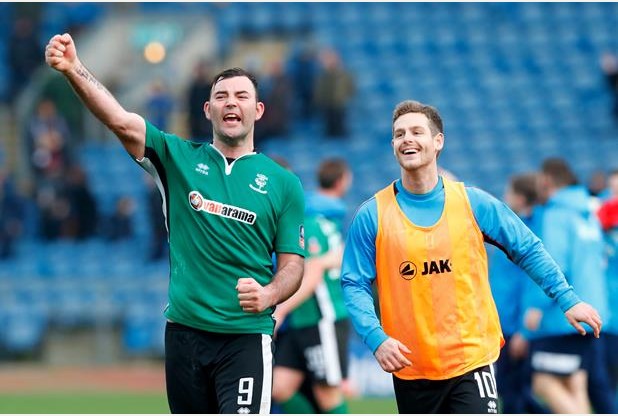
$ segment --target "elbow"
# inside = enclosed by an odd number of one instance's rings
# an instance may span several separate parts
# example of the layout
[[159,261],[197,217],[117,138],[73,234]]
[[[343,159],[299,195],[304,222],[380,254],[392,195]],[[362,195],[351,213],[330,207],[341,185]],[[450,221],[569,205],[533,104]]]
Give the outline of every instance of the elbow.
[[131,113],[127,113],[123,116],[119,117],[115,117],[109,121],[108,126],[111,131],[116,135],[128,152],[136,158],[141,159],[144,155],[145,147],[145,131],[141,132],[137,126],[134,118],[133,118]]
[[130,117],[127,116],[123,117],[111,117],[106,124],[111,131],[122,140],[125,138],[130,136],[131,132],[131,122]]

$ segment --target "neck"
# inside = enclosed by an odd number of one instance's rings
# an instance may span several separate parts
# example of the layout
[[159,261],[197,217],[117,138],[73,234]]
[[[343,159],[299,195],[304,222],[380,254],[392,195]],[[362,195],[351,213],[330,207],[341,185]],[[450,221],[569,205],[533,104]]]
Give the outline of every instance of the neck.
[[518,210],[517,213],[519,217],[524,217],[522,218],[530,217],[532,213],[532,207],[530,207],[526,206]]
[[238,158],[254,151],[253,144],[253,140],[248,138],[243,139],[235,143],[230,143],[220,138],[215,137],[213,141],[213,146],[222,154],[227,158],[237,159]]
[[341,197],[341,193],[335,188],[327,189],[320,188],[319,191],[320,194],[331,197],[335,198],[339,198]]
[[437,167],[433,166],[434,167],[422,170],[408,171],[402,168],[402,184],[405,189],[411,193],[416,194],[425,194],[434,189],[438,182],[438,176]]

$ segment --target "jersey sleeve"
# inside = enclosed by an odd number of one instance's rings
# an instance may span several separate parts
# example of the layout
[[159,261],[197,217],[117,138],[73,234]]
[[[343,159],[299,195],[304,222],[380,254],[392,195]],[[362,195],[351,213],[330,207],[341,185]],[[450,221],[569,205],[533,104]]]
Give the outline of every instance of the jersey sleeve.
[[275,251],[278,253],[289,253],[298,254],[305,257],[305,242],[304,219],[305,206],[303,189],[299,179],[295,176],[288,181],[285,201],[280,215],[278,219],[275,241]]
[[305,233],[305,258],[310,259],[308,258],[318,257],[323,254],[328,250],[328,243],[325,235],[322,231],[317,219],[314,217],[306,217],[304,221]]
[[183,140],[174,135],[163,132],[156,127],[147,120],[145,120],[146,126],[146,140],[144,158],[135,160],[142,168],[155,177],[159,175],[171,158],[171,151],[170,146]]
[[558,265],[545,248],[540,240],[506,204],[478,188],[467,187],[466,190],[476,219],[486,241],[500,248],[508,255],[511,260],[525,271],[543,291],[546,295],[558,302],[564,312],[580,301]]
[[375,240],[377,235],[377,204],[375,199],[371,199],[361,206],[354,217],[347,235],[343,259],[341,281],[345,303],[351,318],[353,326],[365,344],[374,352],[388,337],[381,326],[375,310],[372,285],[376,277],[376,268],[375,264],[376,254]]

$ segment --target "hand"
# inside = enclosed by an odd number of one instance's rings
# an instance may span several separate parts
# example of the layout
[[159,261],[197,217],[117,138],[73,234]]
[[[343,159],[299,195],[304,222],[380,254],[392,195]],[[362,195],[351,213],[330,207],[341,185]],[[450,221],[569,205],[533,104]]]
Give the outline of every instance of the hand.
[[239,278],[237,284],[236,288],[240,305],[245,312],[259,313],[272,306],[271,297],[269,292],[266,288],[262,286],[253,278]]
[[67,33],[60,35],[56,35],[51,38],[45,49],[45,59],[47,64],[58,71],[65,73],[71,70],[77,64],[77,52],[72,37]]
[[515,333],[511,338],[509,342],[508,349],[508,353],[510,357],[517,360],[522,359],[527,356],[528,350],[528,341],[519,333]]
[[411,352],[404,344],[397,340],[390,337],[382,343],[375,352],[374,354],[378,362],[384,371],[391,373],[396,372],[404,368],[413,364],[406,358],[402,352],[409,354],[411,354]]
[[281,306],[281,304],[276,307],[274,314],[273,312],[273,319],[275,320],[274,335],[276,335],[279,329],[284,321],[287,314]]
[[565,312],[565,316],[571,325],[576,328],[581,335],[586,335],[586,331],[583,326],[578,323],[582,322],[587,323],[593,329],[595,338],[599,338],[602,325],[602,321],[598,312],[590,305],[584,302],[580,302],[573,306]]
[[540,309],[534,308],[530,308],[525,312],[524,319],[524,327],[530,331],[536,331],[539,327],[542,319],[543,313]]

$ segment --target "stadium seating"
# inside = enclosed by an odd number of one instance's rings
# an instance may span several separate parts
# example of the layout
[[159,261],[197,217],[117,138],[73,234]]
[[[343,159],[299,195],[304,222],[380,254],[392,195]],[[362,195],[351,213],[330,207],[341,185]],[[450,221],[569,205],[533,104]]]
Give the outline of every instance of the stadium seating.
[[[190,4],[140,3],[142,12],[164,13],[168,10],[214,14],[222,51],[238,34],[309,33],[318,45],[337,48],[347,68],[356,76],[358,92],[349,112],[350,136],[339,140],[322,137],[318,119],[296,120],[289,137],[275,138],[264,143],[262,152],[285,157],[308,189],[315,187],[314,172],[321,157],[342,156],[348,160],[356,177],[352,192],[346,197],[352,212],[360,203],[400,174],[390,148],[392,108],[398,101],[409,98],[433,104],[441,111],[445,123],[446,147],[438,162],[459,178],[500,197],[510,174],[537,169],[543,158],[554,156],[566,157],[583,181],[596,169],[618,167],[618,126],[610,116],[610,99],[597,61],[602,51],[615,49],[618,8],[617,3],[262,3]],[[28,329],[9,340],[4,330],[0,341],[21,349],[36,343],[48,322],[70,326],[97,319],[97,314],[89,310],[92,304],[107,305],[110,314],[123,323],[125,348],[133,354],[156,353],[161,349],[162,319],[157,313],[165,302],[168,268],[166,261],[147,263],[145,251],[149,232],[142,172],[117,142],[87,142],[78,152],[101,210],[110,214],[116,198],[128,194],[136,199],[136,237],[124,243],[109,243],[97,238],[80,244],[20,242],[20,256],[0,264],[0,285],[16,309],[6,310],[1,319],[12,322],[22,304],[36,300],[36,313],[19,318],[30,322]],[[0,80],[4,80],[4,63],[0,60]],[[143,281],[156,288],[153,293],[146,290]],[[0,42],[0,59],[5,52],[7,46]],[[0,4],[0,20],[5,6]],[[46,32],[57,30],[45,25]]]

